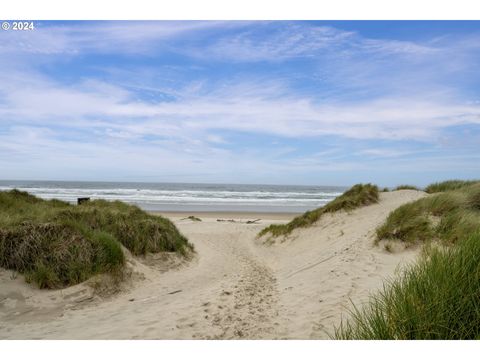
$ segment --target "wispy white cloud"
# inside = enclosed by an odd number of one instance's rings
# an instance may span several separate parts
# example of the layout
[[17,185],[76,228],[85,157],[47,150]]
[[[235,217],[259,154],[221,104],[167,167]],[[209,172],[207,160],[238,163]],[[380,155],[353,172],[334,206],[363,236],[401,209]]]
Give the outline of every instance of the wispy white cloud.
[[358,33],[338,29],[328,26],[317,26],[309,24],[289,23],[285,24],[265,23],[232,35],[221,36],[202,49],[188,47],[182,51],[190,55],[208,59],[218,59],[237,62],[245,62],[268,61],[277,62],[294,58],[312,58],[330,55],[334,52],[336,57],[344,57],[361,52],[366,55],[399,55],[412,56],[432,54],[440,50],[430,44],[423,44],[407,41],[363,38]]
[[246,25],[242,22],[206,21],[145,21],[141,22],[127,21],[118,21],[114,22],[62,23],[55,24],[38,22],[35,31],[0,32],[0,53],[8,54],[12,53],[16,54],[24,52],[28,53],[49,55],[62,54],[77,55],[91,52],[104,53],[148,53],[154,51],[158,46],[163,45],[169,40],[188,35],[222,29]]
[[[21,173],[47,174],[55,169],[89,169],[95,173],[119,175],[122,168],[146,176],[178,174],[177,180],[206,181],[231,181],[246,173],[251,181],[266,182],[281,175],[295,182],[295,176],[341,172],[367,175],[395,158],[399,171],[420,170],[422,166],[439,172],[444,165],[459,170],[460,163],[472,171],[478,168],[474,158],[449,159],[442,150],[448,148],[452,156],[468,142],[469,149],[477,147],[480,104],[465,94],[461,85],[451,81],[451,75],[472,71],[477,45],[473,38],[462,43],[446,38],[423,42],[365,38],[355,32],[304,23],[235,23],[213,22],[147,23],[50,24],[31,34],[20,33],[7,37],[0,32],[0,84],[0,169],[20,174],[18,163],[23,163]],[[182,57],[184,63],[139,65],[95,64],[94,75],[77,74],[68,81],[57,79],[54,71],[45,72],[40,63],[50,69],[64,57],[93,54],[136,55],[154,60],[160,48]],[[292,60],[308,60],[310,68],[284,67]],[[472,134],[459,136],[451,127],[473,127]],[[216,66],[222,63],[232,67],[217,75]],[[318,144],[311,149],[301,146],[302,141]],[[263,137],[273,141],[271,146],[261,143]],[[268,63],[255,71],[254,63]],[[203,175],[196,178],[187,178],[195,173]],[[25,57],[24,52],[41,55]],[[269,71],[271,65],[282,72]],[[242,144],[244,137],[252,143]],[[335,138],[335,146],[327,142]],[[145,92],[155,94],[146,98]]]
[[[115,22],[63,23],[46,23],[38,22],[35,31],[0,32],[0,53],[6,55],[10,54],[29,53],[40,55],[81,55],[87,53],[99,53],[134,54],[155,52],[161,47],[166,50],[202,58],[239,62],[272,61],[278,62],[287,59],[302,57],[315,57],[334,52],[339,56],[348,56],[353,53],[406,55],[410,56],[431,54],[442,50],[444,45],[441,38],[436,42],[423,43],[396,40],[364,38],[355,32],[342,30],[330,26],[316,25],[295,22],[199,21],[172,21],[152,22],[117,21]],[[466,48],[479,47],[475,38],[460,43]],[[180,40],[182,46],[177,46]]]
[[254,133],[262,133],[295,138],[331,135],[357,139],[419,140],[426,141],[436,140],[443,129],[456,125],[480,124],[480,106],[448,96],[416,93],[412,96],[388,96],[383,98],[359,101],[319,101],[311,97],[294,95],[282,83],[258,84],[248,82],[231,86],[227,84],[209,91],[199,87],[194,93],[189,89],[175,101],[152,103],[139,100],[128,90],[97,81],[85,81],[72,87],[37,78],[29,82],[23,78],[21,86],[9,80],[0,109],[0,116],[12,122],[31,121],[76,128],[106,128],[106,136],[121,137],[155,135],[178,137],[187,135],[198,136],[198,132],[206,133],[210,130],[230,130]]

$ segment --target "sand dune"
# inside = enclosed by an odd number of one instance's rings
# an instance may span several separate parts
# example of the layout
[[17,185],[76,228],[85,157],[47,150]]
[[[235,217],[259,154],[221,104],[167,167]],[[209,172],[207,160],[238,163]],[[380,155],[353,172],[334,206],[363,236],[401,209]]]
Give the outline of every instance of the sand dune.
[[170,217],[195,246],[197,254],[191,262],[179,264],[169,270],[152,266],[153,260],[141,262],[129,257],[132,278],[124,284],[120,293],[105,298],[99,297],[89,285],[82,284],[60,291],[38,290],[26,284],[20,276],[13,278],[10,271],[0,270],[0,339],[216,339],[241,338],[255,339],[326,338],[345,313],[351,300],[358,305],[367,299],[369,292],[381,287],[384,279],[393,275],[400,266],[414,260],[418,251],[411,249],[390,253],[373,244],[374,229],[385,219],[389,212],[402,204],[426,196],[423,192],[407,190],[381,194],[380,203],[345,213],[324,216],[314,227],[294,231],[290,238],[267,245],[263,239],[256,239],[256,234],[269,223],[284,223],[288,220],[265,219],[266,215],[252,215],[252,219],[263,218],[257,224],[247,224],[244,216],[238,216],[236,222],[217,222],[218,215],[195,214],[204,220],[200,223],[184,219],[183,214],[174,214]]

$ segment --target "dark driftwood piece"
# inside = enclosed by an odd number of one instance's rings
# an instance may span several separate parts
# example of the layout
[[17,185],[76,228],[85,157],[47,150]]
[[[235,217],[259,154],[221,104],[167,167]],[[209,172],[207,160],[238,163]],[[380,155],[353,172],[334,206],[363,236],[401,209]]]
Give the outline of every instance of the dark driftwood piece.
[[177,290],[173,291],[168,293],[169,294],[175,294],[180,292],[183,290]]

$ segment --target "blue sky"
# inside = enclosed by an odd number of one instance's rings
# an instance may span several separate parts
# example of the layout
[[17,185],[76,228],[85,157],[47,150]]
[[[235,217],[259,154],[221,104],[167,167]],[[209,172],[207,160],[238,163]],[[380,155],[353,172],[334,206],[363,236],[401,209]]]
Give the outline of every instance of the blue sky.
[[348,185],[358,182],[371,182],[389,186],[405,183],[421,185],[449,178],[480,178],[480,22],[381,21],[235,22],[231,21],[159,22],[42,22],[31,32],[0,31],[0,179],[80,180]]

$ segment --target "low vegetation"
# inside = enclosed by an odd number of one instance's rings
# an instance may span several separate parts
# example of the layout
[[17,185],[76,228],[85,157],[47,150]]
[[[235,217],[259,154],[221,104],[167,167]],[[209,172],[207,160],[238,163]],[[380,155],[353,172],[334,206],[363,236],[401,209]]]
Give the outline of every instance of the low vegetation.
[[443,192],[452,190],[456,190],[461,188],[467,186],[477,183],[480,183],[480,180],[473,180],[469,181],[459,180],[448,180],[450,181],[439,182],[431,184],[425,188],[426,192],[431,194],[432,193]]
[[407,269],[401,277],[387,284],[382,291],[372,297],[368,305],[361,310],[355,308],[351,315],[351,319],[341,324],[335,331],[335,338],[342,339],[479,339],[480,332],[480,232],[466,237],[455,246],[444,249],[432,248],[418,264]]
[[188,216],[188,217],[181,220],[190,220],[195,222],[199,222],[203,221],[199,218],[195,216],[191,215],[192,216]]
[[273,224],[262,230],[258,235],[261,236],[268,234],[275,237],[289,234],[295,229],[303,227],[308,227],[316,222],[326,213],[333,213],[341,210],[350,211],[359,207],[377,203],[379,198],[379,191],[377,186],[370,184],[357,184],[335,199],[324,206],[314,210],[308,211],[301,215],[294,218],[293,220],[286,224]]
[[134,256],[167,251],[186,254],[191,247],[187,240],[168,219],[148,214],[137,207],[120,202],[110,202],[99,200],[89,202],[76,206],[57,200],[46,201],[21,191],[13,190],[6,192],[0,192],[0,267],[17,271],[25,275],[27,281],[35,283],[41,288],[60,288],[79,283],[96,274],[106,272],[114,274],[124,268],[125,260],[121,245],[125,246]]
[[405,185],[399,185],[395,188],[393,189],[396,190],[419,190],[418,188],[412,185],[407,185],[403,184]]
[[431,185],[427,188],[433,195],[401,206],[391,213],[384,224],[377,229],[377,238],[402,241],[408,243],[425,243],[422,256],[417,264],[406,269],[399,278],[386,283],[382,291],[371,297],[369,303],[361,309],[354,308],[349,319],[341,324],[335,331],[335,338],[340,339],[480,339],[480,183],[459,181],[455,180]]
[[409,244],[434,240],[440,240],[444,243],[451,244],[472,234],[480,228],[480,183],[474,183],[470,185],[461,187],[456,190],[438,193],[404,205],[391,212],[384,224],[377,229],[377,241],[384,240],[399,240]]

